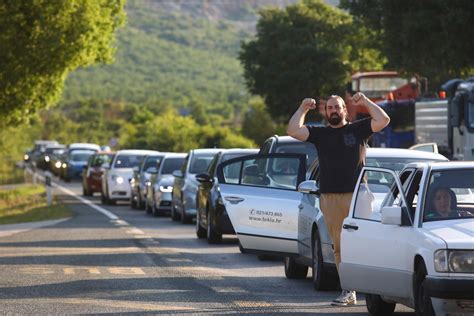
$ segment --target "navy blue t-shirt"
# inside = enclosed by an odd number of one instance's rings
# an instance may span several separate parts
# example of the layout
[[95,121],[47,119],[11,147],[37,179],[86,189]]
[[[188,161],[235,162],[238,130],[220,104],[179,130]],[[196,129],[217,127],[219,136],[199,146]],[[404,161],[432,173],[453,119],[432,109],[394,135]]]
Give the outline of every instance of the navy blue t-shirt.
[[318,152],[320,171],[320,193],[342,193],[353,192],[360,172],[363,166],[363,161],[361,161],[361,146],[365,147],[368,139],[372,135],[371,122],[371,118],[366,118],[345,125],[339,128],[311,126],[307,126],[309,133],[308,139],[306,141],[314,144]]

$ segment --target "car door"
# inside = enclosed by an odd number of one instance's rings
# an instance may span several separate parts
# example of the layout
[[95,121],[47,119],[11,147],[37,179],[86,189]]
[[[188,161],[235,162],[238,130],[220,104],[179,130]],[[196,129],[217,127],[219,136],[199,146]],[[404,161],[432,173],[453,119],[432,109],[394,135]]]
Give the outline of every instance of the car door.
[[[414,239],[412,223],[413,217],[409,213],[403,188],[402,183],[394,171],[387,169],[365,167],[362,171],[356,187],[348,217],[344,220],[341,236],[341,263],[339,269],[342,288],[395,297],[409,297],[411,292],[412,275],[409,267],[412,261],[409,255],[409,249],[410,237]],[[400,207],[400,223],[388,222],[386,218],[382,221],[382,212],[388,215],[387,208]],[[402,174],[406,181],[412,176],[413,171]]]
[[304,154],[265,154],[247,156],[231,159],[220,164],[217,170],[217,176],[223,201],[235,231],[243,248],[250,252],[272,254],[298,254],[298,206],[301,202],[302,194],[297,191],[298,184],[304,180],[306,170],[306,159]]

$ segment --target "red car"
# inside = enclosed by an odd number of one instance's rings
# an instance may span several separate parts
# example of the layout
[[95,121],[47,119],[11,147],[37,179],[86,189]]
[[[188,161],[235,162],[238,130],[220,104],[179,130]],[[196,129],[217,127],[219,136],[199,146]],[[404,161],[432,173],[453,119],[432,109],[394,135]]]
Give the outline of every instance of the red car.
[[107,152],[98,152],[90,157],[87,164],[84,168],[82,175],[83,196],[92,196],[96,192],[102,192],[102,182],[101,178],[103,171],[103,165],[111,162],[115,153]]

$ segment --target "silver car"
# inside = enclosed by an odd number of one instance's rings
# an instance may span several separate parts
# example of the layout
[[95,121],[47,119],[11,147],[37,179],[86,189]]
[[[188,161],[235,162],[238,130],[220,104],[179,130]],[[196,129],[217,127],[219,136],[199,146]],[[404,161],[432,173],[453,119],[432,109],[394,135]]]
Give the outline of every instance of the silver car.
[[[306,173],[306,156],[301,154],[268,154],[233,159],[222,163],[218,168],[217,175],[225,207],[244,251],[261,255],[276,255],[285,256],[285,273],[288,278],[306,278],[309,266],[313,269],[312,280],[316,290],[336,288],[338,281],[331,241],[319,208],[319,193],[318,189],[319,173],[318,159],[311,165],[310,170]],[[388,168],[399,171],[409,162],[422,161],[448,161],[443,155],[404,149],[367,148],[367,165]],[[239,179],[231,178],[227,176],[228,170],[240,169]]]
[[153,155],[159,155],[159,151],[143,150],[120,150],[115,155],[111,163],[104,165],[105,172],[102,175],[102,204],[115,204],[115,201],[122,200],[128,201],[131,197],[131,190],[130,181],[133,176],[133,168],[138,167],[146,156]]
[[196,174],[205,172],[214,156],[216,154],[223,149],[214,148],[212,149],[194,149],[189,152],[180,170],[173,172],[174,179],[172,193],[172,197],[171,218],[175,221],[181,219],[182,223],[187,223],[193,220],[196,216],[196,195],[199,182],[195,178]]
[[147,188],[145,202],[145,208],[147,212],[157,216],[161,214],[169,214],[171,211],[173,186],[174,180],[173,172],[180,169],[185,159],[186,155],[185,153],[166,153],[160,163],[156,172],[152,172],[151,176],[146,183]]

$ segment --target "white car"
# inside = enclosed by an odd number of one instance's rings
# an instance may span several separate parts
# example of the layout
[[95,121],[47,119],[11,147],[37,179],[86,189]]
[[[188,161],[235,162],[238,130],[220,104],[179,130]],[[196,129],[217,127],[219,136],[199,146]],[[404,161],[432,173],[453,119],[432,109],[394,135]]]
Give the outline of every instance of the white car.
[[159,151],[145,150],[119,150],[115,155],[111,163],[104,165],[105,172],[102,175],[102,194],[101,196],[103,204],[115,204],[116,201],[121,200],[129,200],[131,197],[131,188],[130,181],[133,176],[133,168],[138,167],[146,156],[159,154]]
[[[217,175],[225,207],[244,251],[262,255],[276,255],[285,256],[285,273],[288,278],[306,278],[309,266],[313,269],[312,279],[315,290],[332,289],[338,286],[338,281],[331,240],[319,208],[319,193],[316,185],[320,178],[317,158],[311,167],[310,172],[306,173],[306,155],[296,154],[270,154],[265,155],[237,158],[224,162],[218,169]],[[367,165],[388,168],[399,171],[408,163],[416,161],[448,161],[443,155],[405,149],[367,148]],[[226,183],[226,171],[235,169],[241,170],[240,177],[236,184],[231,177]]]
[[[353,197],[349,216],[344,220],[341,238],[341,254],[340,275],[342,288],[368,293],[366,297],[367,308],[372,315],[391,315],[397,302],[415,308],[417,315],[474,315],[474,193],[474,162],[447,162],[445,163],[416,163],[408,165],[399,175],[389,169],[365,167],[362,171]],[[371,181],[369,173],[376,178],[385,179],[383,183]],[[372,193],[373,189],[386,192],[377,196]]]

